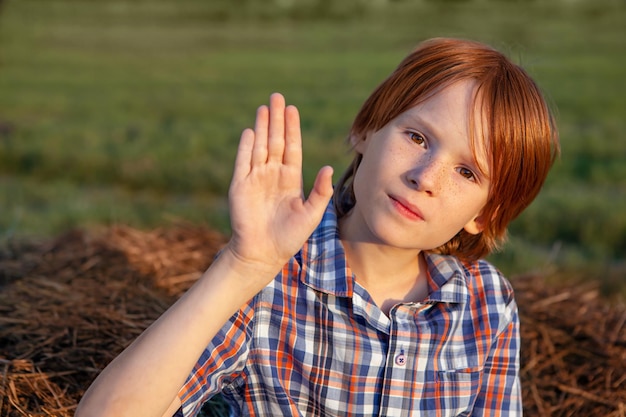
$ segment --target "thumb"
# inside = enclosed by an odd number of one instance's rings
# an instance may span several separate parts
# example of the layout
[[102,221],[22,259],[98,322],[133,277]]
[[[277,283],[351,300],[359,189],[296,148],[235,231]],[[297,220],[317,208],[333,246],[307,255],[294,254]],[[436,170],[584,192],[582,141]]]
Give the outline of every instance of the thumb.
[[333,193],[332,178],[333,172],[333,168],[329,166],[325,166],[320,169],[317,175],[312,189],[307,200],[306,199],[305,206],[310,213],[318,222],[322,217],[324,212]]

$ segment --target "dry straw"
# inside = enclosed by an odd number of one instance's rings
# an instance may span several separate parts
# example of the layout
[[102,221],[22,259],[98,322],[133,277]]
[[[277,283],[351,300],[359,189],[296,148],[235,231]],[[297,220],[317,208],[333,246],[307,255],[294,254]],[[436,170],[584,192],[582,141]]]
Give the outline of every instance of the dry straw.
[[[38,242],[10,241],[0,251],[0,416],[71,416],[79,399],[100,370],[137,336],[200,276],[226,240],[223,236],[209,229],[182,225],[148,232],[118,226],[95,235],[75,230],[53,240]],[[522,378],[525,416],[626,416],[626,307],[607,304],[594,285],[549,286],[538,275],[513,278],[522,319]]]

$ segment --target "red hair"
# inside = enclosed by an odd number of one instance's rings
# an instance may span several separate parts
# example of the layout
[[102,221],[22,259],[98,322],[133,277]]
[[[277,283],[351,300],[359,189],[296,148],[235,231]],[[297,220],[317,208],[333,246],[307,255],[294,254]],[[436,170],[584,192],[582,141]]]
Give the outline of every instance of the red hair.
[[[559,139],[554,119],[537,85],[524,70],[495,49],[479,42],[445,38],[435,38],[422,43],[406,57],[388,78],[379,85],[365,102],[355,118],[349,137],[364,139],[368,132],[376,132],[402,113],[452,84],[462,80],[473,80],[477,87],[473,105],[486,122],[482,140],[469,139],[476,159],[475,143],[484,144],[491,178],[488,200],[482,212],[485,223],[483,231],[475,236],[462,230],[447,243],[432,250],[438,253],[454,255],[463,260],[474,260],[485,256],[495,250],[506,238],[507,227],[533,200],[539,192],[559,151]],[[358,153],[337,184],[334,201],[339,217],[345,216],[354,205],[353,179],[362,157]]]

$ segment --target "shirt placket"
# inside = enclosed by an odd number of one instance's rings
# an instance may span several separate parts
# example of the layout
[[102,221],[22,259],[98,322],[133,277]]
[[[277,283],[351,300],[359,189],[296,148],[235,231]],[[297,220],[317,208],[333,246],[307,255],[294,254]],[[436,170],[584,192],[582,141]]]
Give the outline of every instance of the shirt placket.
[[429,305],[412,305],[402,304],[393,308],[390,312],[391,325],[390,330],[387,360],[381,400],[380,416],[410,416],[412,409],[421,395],[420,387],[428,364],[423,360],[418,360],[420,352],[420,337],[419,324],[417,318],[420,312],[430,307]]

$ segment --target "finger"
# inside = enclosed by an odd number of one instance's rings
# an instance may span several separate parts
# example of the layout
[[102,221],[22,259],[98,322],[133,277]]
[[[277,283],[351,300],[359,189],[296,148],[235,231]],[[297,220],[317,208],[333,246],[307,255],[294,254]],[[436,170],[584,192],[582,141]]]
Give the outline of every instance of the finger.
[[246,129],[242,132],[237,151],[234,168],[233,181],[244,178],[249,174],[251,167],[251,162],[255,137],[254,132],[250,129]]
[[266,163],[268,155],[268,134],[269,110],[267,106],[263,105],[258,108],[257,111],[254,132],[254,143],[252,151],[251,160],[252,165]]
[[270,96],[269,125],[268,154],[268,159],[282,163],[283,159],[283,154],[285,146],[285,99],[280,93],[275,93]]
[[329,166],[324,166],[318,173],[311,191],[308,198],[305,203],[307,209],[315,220],[317,223],[321,219],[326,208],[333,193],[332,180],[333,168]]
[[299,170],[301,169],[302,161],[302,143],[299,112],[295,106],[288,106],[285,111],[285,133],[286,131],[285,146],[283,160],[284,164],[289,165],[294,165]]

